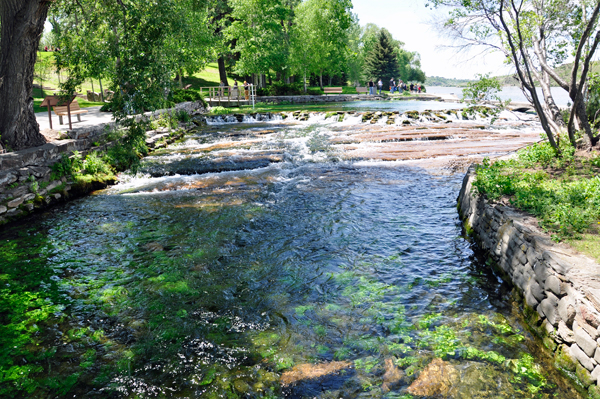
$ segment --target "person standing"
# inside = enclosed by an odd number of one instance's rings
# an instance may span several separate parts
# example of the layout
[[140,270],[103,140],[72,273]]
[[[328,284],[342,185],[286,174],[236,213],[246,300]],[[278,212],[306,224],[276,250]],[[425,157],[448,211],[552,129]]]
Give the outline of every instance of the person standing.
[[233,95],[234,97],[238,97],[238,84],[237,79],[234,79],[233,91]]
[[377,87],[378,85],[379,94],[380,96],[382,92],[383,84],[381,78],[378,80]]
[[247,82],[248,81],[244,81],[243,86],[244,84],[245,98],[247,100],[249,100],[249,86]]
[[369,95],[373,95],[375,94],[374,89],[374,83],[372,79],[371,79],[368,84],[369,90]]
[[410,89],[411,93],[414,92],[414,85],[412,82],[410,85]]
[[420,95],[421,92],[421,86],[419,83],[417,86],[417,90]]
[[391,78],[390,81],[390,94],[393,94],[396,89],[396,85],[395,82],[393,78]]

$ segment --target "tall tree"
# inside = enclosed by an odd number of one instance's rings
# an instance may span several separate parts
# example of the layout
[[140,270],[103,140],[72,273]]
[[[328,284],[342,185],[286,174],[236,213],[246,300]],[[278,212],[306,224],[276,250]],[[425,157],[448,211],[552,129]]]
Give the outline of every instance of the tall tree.
[[298,5],[296,11],[295,26],[293,42],[293,58],[292,62],[302,74],[315,73],[320,77],[320,86],[323,87],[322,76],[327,73],[332,74],[338,73],[346,66],[346,54],[348,50],[348,31],[352,24],[352,17],[351,12],[352,4],[350,0],[307,0]]
[[282,77],[289,73],[288,68],[288,59],[290,43],[290,21],[293,15],[288,4],[281,0],[231,0],[233,22],[225,31],[226,37],[231,41],[236,41],[235,51],[239,53],[239,59],[236,65],[236,70],[240,75],[259,74],[268,74],[272,70]]
[[389,81],[393,78],[398,78],[400,71],[396,50],[392,43],[391,35],[386,29],[381,29],[376,42],[374,44],[372,49],[367,54],[365,61],[366,68],[370,77],[375,79],[382,78],[385,87],[389,87]]
[[172,86],[172,78],[195,60],[202,63],[202,49],[207,47],[201,40],[208,35],[208,30],[200,26],[206,21],[205,14],[198,16],[197,0],[157,0],[150,2],[141,2],[130,0],[121,0],[117,2],[107,2],[103,0],[61,0],[60,7],[55,8],[53,16],[54,31],[59,40],[61,52],[56,54],[58,67],[68,70],[69,80],[62,85],[65,92],[72,92],[87,78],[102,71],[92,67],[100,53],[106,67],[103,71],[109,75],[115,95],[113,101],[115,116],[119,117],[164,106]]
[[17,150],[46,143],[46,141],[40,130],[34,114],[32,92],[35,66],[39,42],[43,31],[46,18],[52,0],[1,0],[0,5],[0,126],[1,147]]

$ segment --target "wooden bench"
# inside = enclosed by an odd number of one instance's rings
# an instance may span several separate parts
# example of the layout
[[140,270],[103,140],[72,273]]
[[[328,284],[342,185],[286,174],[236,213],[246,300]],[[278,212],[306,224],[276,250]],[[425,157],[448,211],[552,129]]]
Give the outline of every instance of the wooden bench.
[[368,93],[368,87],[356,87],[356,90],[358,94],[363,94]]
[[343,90],[342,91],[342,87],[325,87],[324,89],[324,93],[325,95],[330,94],[342,94]]
[[[80,114],[87,113],[89,111],[81,109],[76,99],[70,105],[70,111],[71,115],[77,115],[78,121],[82,122],[81,121]],[[53,109],[54,113],[59,116],[59,122],[62,126],[63,122],[63,116],[68,116],[68,111],[67,106],[54,106]]]

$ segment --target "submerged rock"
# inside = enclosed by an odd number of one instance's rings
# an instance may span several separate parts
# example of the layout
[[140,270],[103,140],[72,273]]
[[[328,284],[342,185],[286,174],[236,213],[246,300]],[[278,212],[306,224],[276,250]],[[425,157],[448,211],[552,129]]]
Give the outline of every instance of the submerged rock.
[[386,393],[395,388],[401,382],[405,375],[403,371],[394,365],[393,361],[390,357],[385,360],[385,373],[383,376],[383,380],[382,389],[384,393]]
[[348,361],[333,361],[335,362],[316,364],[302,364],[295,366],[290,370],[283,373],[280,380],[282,385],[290,385],[300,381],[318,378],[324,376],[335,373],[341,370],[346,369],[351,367],[353,363]]
[[412,395],[421,396],[446,396],[452,387],[459,379],[459,373],[453,365],[438,358],[436,358],[423,370],[419,376],[409,387],[407,391]]

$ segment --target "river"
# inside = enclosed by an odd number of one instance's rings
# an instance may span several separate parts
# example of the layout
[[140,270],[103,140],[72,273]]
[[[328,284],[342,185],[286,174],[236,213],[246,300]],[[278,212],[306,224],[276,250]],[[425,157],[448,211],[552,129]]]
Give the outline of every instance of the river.
[[[526,103],[528,102],[526,98],[519,87],[515,86],[504,86],[498,93],[499,98],[504,101],[510,100],[513,102],[522,103]],[[559,87],[551,87],[551,91],[554,99],[557,105],[562,108],[566,108],[572,103],[567,92],[563,89]],[[462,88],[457,87],[427,86],[427,93],[434,94],[454,94],[460,98],[462,98]],[[541,98],[544,98],[540,87],[537,90]]]
[[[455,209],[462,174],[438,173],[397,163],[367,159],[347,161],[330,140],[333,127],[324,124],[273,122],[219,124],[196,130],[181,141],[144,159],[140,174],[120,177],[122,183],[0,232],[0,278],[3,282],[4,346],[15,370],[28,374],[26,378],[3,379],[2,391],[7,397],[198,398],[411,398],[409,388],[434,359],[441,359],[451,374],[434,378],[449,383],[437,392],[451,398],[579,398],[525,327],[521,307],[463,231]],[[25,320],[7,320],[24,302],[30,307]]]

